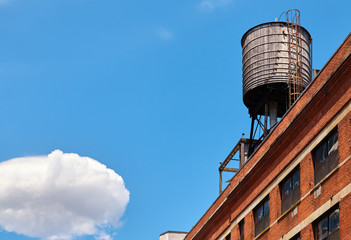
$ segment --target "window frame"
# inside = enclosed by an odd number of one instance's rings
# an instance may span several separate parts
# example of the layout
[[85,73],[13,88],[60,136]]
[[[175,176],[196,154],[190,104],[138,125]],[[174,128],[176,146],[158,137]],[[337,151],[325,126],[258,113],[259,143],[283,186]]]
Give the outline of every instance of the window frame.
[[[281,204],[281,214],[283,214],[287,211],[295,204],[300,200],[301,193],[300,192],[301,180],[300,171],[300,167],[299,165],[289,173],[288,176],[283,179],[279,185],[280,190]],[[287,185],[289,189],[287,191],[286,189]],[[295,180],[298,176],[298,181]],[[296,181],[298,184],[296,187]],[[288,194],[285,193],[288,191]]]
[[289,239],[292,240],[301,240],[301,234],[299,233],[297,234],[291,238]]
[[[316,184],[322,180],[326,176],[334,169],[336,168],[339,162],[339,155],[338,151],[339,147],[338,138],[339,138],[338,134],[338,130],[339,129],[335,128],[318,144],[312,152],[314,171],[314,179]],[[334,141],[333,145],[330,144]],[[334,147],[334,149],[331,153],[331,151]]]
[[239,238],[240,240],[244,240],[245,234],[245,221],[244,219],[240,221],[239,224]]
[[[336,206],[329,210],[315,221],[314,224],[314,239],[317,240],[331,239],[336,240],[341,239],[339,238],[340,222],[340,210],[339,206]],[[330,230],[331,224],[331,216],[337,213],[337,219],[333,219],[338,221],[337,222],[337,227],[332,230],[333,231]],[[320,236],[319,237],[320,231],[320,227],[319,229],[320,224],[323,224],[323,222],[327,223],[326,228],[327,226],[327,233],[321,233],[326,235]]]
[[[270,222],[269,213],[270,215],[269,202],[269,196],[268,196],[265,198],[255,207],[253,211],[254,217],[255,233],[255,237],[262,233],[267,227],[269,227]],[[262,212],[262,216],[258,216],[261,215],[261,211]]]

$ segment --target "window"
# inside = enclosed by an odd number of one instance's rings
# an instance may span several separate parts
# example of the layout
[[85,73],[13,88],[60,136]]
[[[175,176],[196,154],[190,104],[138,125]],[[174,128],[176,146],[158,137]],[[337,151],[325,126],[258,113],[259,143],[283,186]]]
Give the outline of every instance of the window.
[[338,165],[338,134],[337,129],[335,129],[321,142],[313,152],[314,165],[315,169],[315,183],[318,183],[320,181]]
[[259,235],[260,233],[266,229],[269,225],[269,199],[267,196],[254,210],[255,228],[255,236]]
[[315,239],[318,240],[338,240],[339,238],[339,210],[338,208],[331,211],[324,215],[319,219],[317,221],[315,224]]
[[239,226],[240,240],[244,240],[244,218],[243,220],[239,222]]
[[299,200],[300,200],[300,171],[299,167],[297,167],[280,183],[281,197],[281,211],[282,215],[284,213]]
[[301,236],[299,232],[298,234],[291,238],[290,240],[301,240]]
[[225,238],[225,240],[231,240],[231,234],[229,233]]

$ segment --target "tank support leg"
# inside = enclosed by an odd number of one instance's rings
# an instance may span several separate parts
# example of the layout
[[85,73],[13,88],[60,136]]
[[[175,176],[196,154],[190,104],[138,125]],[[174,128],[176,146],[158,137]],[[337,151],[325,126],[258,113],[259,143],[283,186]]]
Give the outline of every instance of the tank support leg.
[[267,100],[265,103],[265,111],[264,126],[264,137],[266,137],[268,133],[268,121],[269,107],[269,103]]

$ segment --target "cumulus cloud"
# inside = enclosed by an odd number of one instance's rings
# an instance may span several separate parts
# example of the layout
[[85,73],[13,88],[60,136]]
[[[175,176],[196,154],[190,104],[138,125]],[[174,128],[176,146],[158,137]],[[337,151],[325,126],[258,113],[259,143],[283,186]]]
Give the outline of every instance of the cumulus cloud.
[[159,28],[161,29],[157,29],[156,33],[158,37],[164,40],[169,40],[173,38],[173,33],[167,29],[163,28]]
[[83,235],[95,235],[97,239],[112,239],[103,229],[118,227],[121,223],[120,219],[124,212],[129,201],[129,192],[125,187],[122,177],[104,165],[95,160],[88,157],[83,157],[73,153],[64,153],[57,149],[47,156],[39,156],[16,158],[0,163],[0,226],[7,231],[50,240],[69,239]]
[[96,238],[96,240],[112,240],[111,236],[103,232],[102,232],[98,234]]
[[233,4],[233,0],[202,0],[198,6],[198,9],[202,11],[207,11],[209,12],[214,10],[218,8],[225,7]]

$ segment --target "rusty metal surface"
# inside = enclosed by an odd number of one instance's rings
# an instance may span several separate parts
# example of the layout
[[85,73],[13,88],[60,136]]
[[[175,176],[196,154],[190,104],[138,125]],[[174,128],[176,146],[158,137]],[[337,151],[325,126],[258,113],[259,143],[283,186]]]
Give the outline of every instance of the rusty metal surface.
[[[243,150],[243,151],[245,150],[240,148],[242,148],[242,145],[250,143],[249,142],[249,140],[244,138],[241,138],[229,154],[224,161],[219,164],[221,164],[218,170],[219,170],[219,194],[221,194],[222,190],[222,185],[223,181],[222,176],[223,178],[222,172],[229,172],[236,173],[240,170],[237,168],[228,168],[227,165],[228,165],[230,161],[240,161],[239,165],[241,168],[244,163],[244,160],[242,159],[234,159],[235,154],[239,151]],[[240,158],[245,158],[244,153],[240,153]],[[227,183],[231,181],[232,177],[230,180],[226,181]]]
[[289,90],[289,109],[301,94],[303,90],[302,79],[302,38],[300,22],[300,11],[296,9],[291,9],[286,12],[288,27],[287,25],[288,35],[288,47],[289,63],[288,67],[289,73],[288,72],[289,84],[288,83]]
[[238,159],[233,159],[234,155],[238,152],[240,148],[240,144],[243,143],[248,143],[249,140],[244,138],[241,138],[230,153],[226,158],[221,164],[219,168],[219,171],[223,171],[224,169],[231,160],[240,160]]

